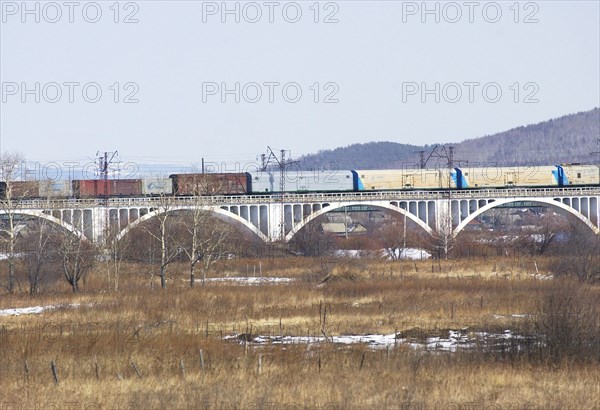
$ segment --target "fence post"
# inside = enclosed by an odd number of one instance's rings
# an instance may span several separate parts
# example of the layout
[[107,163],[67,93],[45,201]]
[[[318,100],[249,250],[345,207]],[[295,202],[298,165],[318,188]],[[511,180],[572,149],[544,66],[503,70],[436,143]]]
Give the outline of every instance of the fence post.
[[27,382],[29,381],[29,367],[27,359],[25,359],[24,366],[25,373],[25,377]]
[[132,360],[131,363],[131,365],[135,371],[138,377],[138,378],[142,378],[142,375],[136,363]]
[[262,354],[259,354],[258,359],[258,374],[260,375],[262,371]]
[[97,362],[97,358],[98,357],[94,356],[94,360],[95,374],[97,379],[99,379],[99,367]]
[[182,372],[182,376],[185,377],[185,367],[183,359],[181,359],[179,364],[181,372]]
[[56,385],[58,385],[59,382],[58,377],[56,365],[53,359],[51,362],[51,369],[53,377],[54,383]]
[[205,367],[204,366],[204,356],[203,351],[201,348],[199,351],[200,359],[200,363],[202,372],[204,372]]

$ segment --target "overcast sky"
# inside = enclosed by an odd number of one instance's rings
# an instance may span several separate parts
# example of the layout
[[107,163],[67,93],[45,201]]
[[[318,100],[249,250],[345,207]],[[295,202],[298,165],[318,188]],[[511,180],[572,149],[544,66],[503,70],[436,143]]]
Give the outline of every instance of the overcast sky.
[[118,151],[123,160],[151,163],[197,163],[202,156],[209,161],[241,162],[253,160],[268,147],[290,149],[293,156],[355,143],[384,140],[416,144],[460,141],[600,106],[600,14],[599,1],[477,2],[312,1],[234,2],[168,1],[26,2],[2,1],[0,68],[2,95],[0,126],[1,151],[19,151],[33,161],[84,161],[100,151]]

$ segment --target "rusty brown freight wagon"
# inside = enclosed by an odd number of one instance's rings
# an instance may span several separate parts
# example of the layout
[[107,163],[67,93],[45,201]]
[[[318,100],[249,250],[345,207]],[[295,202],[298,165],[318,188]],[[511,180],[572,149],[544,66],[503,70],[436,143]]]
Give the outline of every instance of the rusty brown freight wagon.
[[207,173],[203,174],[174,174],[169,176],[173,182],[173,189],[175,194],[184,196],[193,195],[239,195],[248,193],[250,174],[246,173]]
[[135,196],[142,196],[142,181],[139,179],[124,179],[120,180],[73,180],[73,191],[75,196],[79,198],[91,198],[111,196],[112,197]]
[[3,197],[10,196],[11,199],[18,199],[37,198],[40,196],[40,192],[39,181],[12,181],[8,183],[9,190],[6,190]]

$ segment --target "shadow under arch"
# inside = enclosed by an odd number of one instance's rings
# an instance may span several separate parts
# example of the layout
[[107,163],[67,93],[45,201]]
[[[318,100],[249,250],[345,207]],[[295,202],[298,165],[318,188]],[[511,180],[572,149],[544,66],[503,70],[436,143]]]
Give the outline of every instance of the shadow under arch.
[[[10,211],[13,215],[24,215],[31,216],[47,220],[57,225],[74,234],[83,240],[91,242],[91,239],[86,237],[81,231],[76,228],[71,224],[65,222],[53,216],[42,211],[24,210],[14,210]],[[0,210],[0,215],[7,214],[9,213],[9,211],[4,210]]]
[[[137,219],[133,222],[127,225],[124,229],[120,231],[116,238],[117,242],[124,237],[133,229],[140,225],[144,222],[156,216],[166,212],[185,211],[190,211],[197,208],[192,206],[175,206],[165,211],[164,207],[159,207]],[[211,212],[223,216],[225,220],[232,220],[241,224],[247,228],[253,233],[266,242],[268,242],[268,238],[256,227],[248,221],[233,213],[221,208],[205,207],[200,207],[203,211]]]
[[521,202],[525,201],[533,203],[537,203],[549,205],[566,211],[575,216],[589,227],[596,235],[600,235],[600,228],[594,226],[590,220],[578,211],[571,207],[559,201],[553,199],[547,198],[534,199],[530,198],[502,198],[489,203],[468,216],[455,228],[452,235],[455,237],[472,221],[480,215],[487,211],[497,207],[503,205],[515,202]]
[[336,203],[335,207],[328,204],[305,218],[288,233],[285,238],[285,242],[289,242],[294,236],[297,233],[309,223],[320,216],[337,209],[350,206],[363,205],[368,205],[373,207],[387,209],[405,216],[409,219],[414,222],[430,235],[433,236],[435,231],[419,218],[401,207],[390,204],[380,204],[382,203],[373,204],[366,202],[340,202],[342,203]]

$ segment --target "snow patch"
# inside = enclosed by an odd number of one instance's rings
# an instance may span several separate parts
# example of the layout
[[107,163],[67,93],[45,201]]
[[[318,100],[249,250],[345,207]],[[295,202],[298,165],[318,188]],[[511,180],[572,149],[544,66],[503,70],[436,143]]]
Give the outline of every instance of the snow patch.
[[[397,248],[395,249],[383,249],[371,251],[369,250],[339,250],[335,251],[334,255],[340,257],[362,258],[365,257],[380,257],[388,259],[420,260],[430,259],[431,254],[425,250],[417,248]],[[391,258],[393,254],[395,258]]]
[[0,310],[0,316],[15,316],[31,314],[38,314],[42,313],[47,310],[51,310],[66,307],[78,307],[80,306],[79,302],[74,304],[55,305],[43,306],[37,306],[21,308],[13,308]]
[[341,257],[346,257],[359,258],[364,256],[367,251],[361,250],[337,250],[334,252],[334,256]]
[[[10,258],[10,254],[6,253],[0,253],[0,260],[7,260]],[[21,259],[25,257],[25,254],[19,253],[14,253],[13,256],[14,259]]]
[[415,349],[424,349],[430,351],[436,351],[455,352],[459,350],[465,350],[472,349],[478,346],[489,348],[503,349],[517,345],[516,340],[526,342],[529,338],[515,334],[510,330],[506,330],[502,333],[472,332],[463,329],[461,330],[448,330],[448,337],[428,337],[423,340],[409,337],[403,337],[401,333],[384,335],[380,334],[331,336],[327,338],[323,336],[258,336],[243,334],[227,336],[223,339],[246,343],[250,343],[258,345],[273,344],[277,345],[296,344],[309,344],[330,343],[343,345],[364,344],[374,349],[393,347],[399,345],[405,345]]
[[512,318],[528,318],[533,316],[534,315],[528,314],[517,314],[505,315],[501,315],[495,314],[494,317],[495,319]]
[[[402,249],[397,249],[391,250],[395,256],[396,259],[419,260],[429,259],[432,255],[430,253],[422,249],[416,248],[404,248]],[[384,250],[384,256],[388,256],[389,259],[392,259],[388,252]]]
[[295,280],[291,278],[279,277],[222,277],[220,278],[207,278],[206,281],[209,282],[215,282],[219,283],[227,282],[231,282],[242,285],[255,285],[266,284],[285,283],[289,283]]

